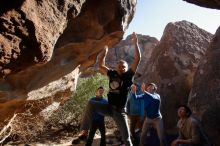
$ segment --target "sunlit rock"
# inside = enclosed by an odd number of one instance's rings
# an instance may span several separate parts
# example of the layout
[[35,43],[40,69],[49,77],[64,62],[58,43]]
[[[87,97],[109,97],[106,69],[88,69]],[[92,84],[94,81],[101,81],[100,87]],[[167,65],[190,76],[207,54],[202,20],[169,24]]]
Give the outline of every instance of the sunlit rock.
[[[129,65],[131,64],[134,58],[134,45],[131,39],[131,35],[130,35],[124,40],[123,40],[115,46],[109,50],[106,60],[106,64],[113,68],[114,68],[119,60],[122,59],[127,61]],[[147,64],[148,61],[151,56],[152,52],[153,51],[155,47],[159,42],[156,38],[144,35],[137,34],[139,42],[138,43],[141,51],[142,57],[139,65],[137,71],[138,74],[143,74],[144,71],[146,66],[143,64]]]
[[135,11],[136,0],[128,1],[109,0],[105,1],[91,0],[59,0],[55,1],[47,0],[26,0],[12,1],[1,0],[0,3],[0,55],[0,115],[0,122],[13,116],[14,113],[26,111],[29,106],[24,106],[28,103],[35,101],[42,101],[42,106],[37,105],[33,106],[33,112],[37,114],[46,107],[55,102],[63,102],[73,95],[79,74],[88,67],[94,64],[98,53],[103,49],[104,45],[112,46],[119,42],[122,38],[125,30],[132,19]]
[[158,92],[160,93],[162,102],[162,113],[166,127],[167,131],[174,132],[175,130],[177,119],[177,109],[180,104],[187,104],[190,90],[191,90],[193,78],[199,62],[200,60],[205,54],[212,36],[211,34],[199,28],[195,25],[189,22],[185,21],[179,21],[181,22],[169,23],[166,27],[162,37],[158,46],[153,51],[150,59],[146,65],[145,63],[146,69],[143,75],[142,80],[147,83],[151,82],[155,82],[159,88]]

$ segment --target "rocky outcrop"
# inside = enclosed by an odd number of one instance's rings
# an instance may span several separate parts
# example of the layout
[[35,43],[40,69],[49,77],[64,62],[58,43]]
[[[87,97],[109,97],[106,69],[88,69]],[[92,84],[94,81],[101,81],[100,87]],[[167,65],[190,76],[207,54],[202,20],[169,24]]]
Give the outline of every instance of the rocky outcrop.
[[[134,49],[135,49],[131,39],[132,39],[130,34],[126,39],[121,41],[113,47],[111,48],[109,48],[108,53],[106,57],[106,65],[111,68],[115,68],[117,66],[117,62],[122,59],[123,60],[127,61],[129,65],[130,66],[134,58]],[[146,66],[145,65],[148,61],[151,55],[151,54],[155,47],[159,42],[156,38],[145,35],[137,34],[138,40],[139,40],[138,43],[141,51],[142,57],[137,70],[136,73],[136,77],[140,77],[143,73],[145,69]],[[94,66],[87,68],[81,75],[81,77],[86,77],[92,75],[94,75],[98,70],[98,61]]]
[[47,0],[20,0],[12,3],[11,1],[1,0],[0,3],[0,51],[1,49],[0,58],[0,109],[0,122],[10,117],[17,111],[25,110],[24,106],[27,102],[35,100],[45,100],[43,108],[48,106],[54,101],[60,102],[63,98],[70,97],[73,93],[79,73],[95,62],[97,55],[106,44],[111,47],[117,43],[122,39],[124,32],[134,15],[136,0],[129,1],[107,0],[109,1],[87,0],[59,0],[55,1]]
[[205,128],[205,129],[209,136],[217,146],[220,146],[220,113],[219,115],[220,107],[220,60],[219,62],[220,56],[220,27],[219,27],[213,39],[205,56],[203,57],[202,58],[198,68],[195,74],[194,80],[191,92],[190,93],[189,100],[189,104],[192,109],[194,114],[201,120]]
[[[134,58],[134,45],[132,44],[131,35],[130,35],[124,40],[123,40],[115,46],[113,48],[109,49],[109,51],[106,58],[106,64],[111,67],[114,68],[119,60],[122,59],[127,61],[129,65],[130,64],[131,64]],[[145,67],[145,65],[148,61],[155,47],[159,42],[156,38],[144,35],[138,34],[137,33],[138,39],[138,43],[141,50],[142,57],[136,73],[143,74]]]
[[196,5],[208,8],[220,9],[220,1],[218,0],[184,0],[182,1],[186,1],[190,3],[196,4]]
[[193,77],[198,65],[200,60],[205,54],[212,36],[211,34],[199,28],[195,25],[189,22],[185,21],[179,21],[181,22],[169,23],[166,27],[162,37],[159,44],[153,52],[149,61],[146,65],[146,69],[141,80],[147,83],[154,82],[158,84],[159,90],[162,99],[162,112],[164,119],[166,128],[168,132],[174,132],[175,130],[177,119],[177,115],[176,113],[178,105],[183,104],[187,104],[188,100],[188,96],[192,86]]

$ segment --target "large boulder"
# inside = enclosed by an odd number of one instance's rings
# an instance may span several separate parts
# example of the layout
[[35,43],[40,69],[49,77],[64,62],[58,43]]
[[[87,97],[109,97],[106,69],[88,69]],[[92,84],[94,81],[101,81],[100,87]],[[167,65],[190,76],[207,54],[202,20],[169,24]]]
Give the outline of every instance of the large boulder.
[[195,4],[199,6],[206,7],[207,8],[220,9],[220,1],[218,0],[184,0],[182,1],[187,1],[187,2]]
[[155,82],[159,88],[159,92],[161,96],[162,104],[162,108],[161,108],[167,132],[174,133],[176,130],[177,115],[176,113],[177,109],[180,104],[187,104],[190,90],[191,90],[193,78],[199,62],[200,60],[205,54],[212,36],[213,35],[191,23],[186,21],[179,21],[181,22],[169,23],[166,27],[162,37],[159,44],[152,53],[151,57],[147,64],[145,64],[146,68],[145,72],[140,80],[142,80],[147,83],[151,82]]
[[190,93],[189,100],[189,104],[192,109],[193,113],[201,120],[203,125],[204,125],[205,129],[209,136],[216,145],[216,146],[220,146],[220,113],[219,115],[220,107],[220,60],[219,62],[220,56],[220,27],[219,27],[213,39],[205,56],[203,57],[202,58],[198,68],[195,74],[192,89]]
[[[119,60],[126,60],[129,65],[130,66],[133,61],[134,57],[134,49],[135,49],[131,39],[132,39],[132,36],[130,35],[124,40],[122,40],[112,48],[109,48],[108,53],[106,57],[106,65],[111,68],[115,68]],[[142,57],[137,70],[136,73],[137,76],[135,77],[140,77],[140,75],[142,75],[144,71],[146,66],[145,65],[148,61],[151,55],[151,54],[155,47],[159,42],[155,37],[151,37],[146,35],[137,34],[138,39],[138,43],[141,51]],[[94,66],[87,68],[81,75],[81,77],[87,77],[94,74],[98,71],[98,61]]]
[[[125,40],[123,40],[115,46],[109,50],[109,51],[106,58],[106,64],[113,68],[115,67],[118,61],[122,59],[127,61],[129,65],[133,62],[134,56],[134,51],[135,49],[131,39],[132,38],[130,34]],[[152,52],[153,51],[155,47],[159,42],[156,38],[145,35],[137,34],[138,39],[138,43],[141,51],[142,57],[139,65],[137,71],[138,74],[143,74],[144,70],[146,66],[143,64],[146,64],[151,56]]]
[[0,123],[6,119],[10,119],[15,112],[23,112],[26,108],[27,103],[38,100],[42,100],[42,107],[34,110],[36,114],[54,102],[61,102],[72,95],[80,72],[95,62],[98,54],[106,44],[112,46],[119,42],[122,38],[125,30],[128,26],[134,15],[136,0],[127,1],[115,0],[100,1],[98,0],[58,0],[54,1],[48,0],[23,0],[13,1],[0,0],[0,51],[0,78]]

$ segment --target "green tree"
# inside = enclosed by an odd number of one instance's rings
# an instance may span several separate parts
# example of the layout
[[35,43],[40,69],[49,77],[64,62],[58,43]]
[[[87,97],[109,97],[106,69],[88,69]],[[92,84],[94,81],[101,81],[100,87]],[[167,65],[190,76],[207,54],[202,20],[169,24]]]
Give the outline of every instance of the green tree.
[[74,95],[65,105],[56,112],[53,115],[50,119],[49,121],[50,125],[52,125],[58,127],[58,129],[70,129],[75,130],[72,132],[78,132],[81,120],[81,116],[82,116],[86,105],[89,99],[90,98],[94,96],[95,96],[95,92],[98,87],[103,86],[105,90],[104,96],[105,98],[108,90],[108,78],[98,73],[93,76],[88,77],[84,78],[79,78],[75,94]]
[[108,88],[108,79],[107,77],[102,75],[98,73],[98,74],[95,75],[90,77],[84,78],[79,78],[75,95],[74,96],[71,101],[71,102],[80,104],[83,107],[85,105],[89,98],[95,95],[95,92],[98,87],[103,86],[105,90],[104,96],[106,97],[107,92]]

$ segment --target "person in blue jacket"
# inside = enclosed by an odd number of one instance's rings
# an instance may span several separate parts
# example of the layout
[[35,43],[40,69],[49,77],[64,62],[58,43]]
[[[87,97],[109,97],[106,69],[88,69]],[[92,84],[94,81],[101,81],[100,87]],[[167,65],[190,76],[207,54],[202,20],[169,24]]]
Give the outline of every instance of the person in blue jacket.
[[[130,132],[133,140],[137,140],[136,133],[135,135],[135,130],[137,129],[141,130],[142,128],[144,117],[144,99],[142,98],[138,100],[137,100],[133,98],[132,99],[132,94],[130,91],[128,94],[128,99],[126,108],[127,112],[130,122]],[[136,93],[137,95],[142,94],[141,88],[140,84],[136,83],[137,88],[138,88]]]
[[[94,110],[92,112],[92,121],[89,131],[89,133],[86,144],[85,146],[91,146],[93,141],[94,136],[97,129],[99,129],[101,136],[100,146],[105,146],[106,144],[105,130],[104,115],[102,115]],[[101,85],[96,91],[96,96],[91,98],[90,101],[96,101],[106,104],[107,102],[107,100],[103,98],[104,89]]]
[[136,94],[137,88],[137,86],[133,84],[131,87],[132,97],[136,99],[144,98],[142,99],[144,99],[146,116],[144,122],[141,134],[140,142],[140,146],[144,146],[144,143],[146,139],[147,133],[148,130],[151,125],[156,129],[158,137],[160,141],[160,146],[164,146],[165,142],[164,135],[164,130],[163,125],[162,116],[160,112],[160,108],[161,102],[160,95],[156,93],[157,87],[155,83],[149,83],[146,87],[144,83],[142,85],[142,90],[144,93],[145,94],[138,95]]

